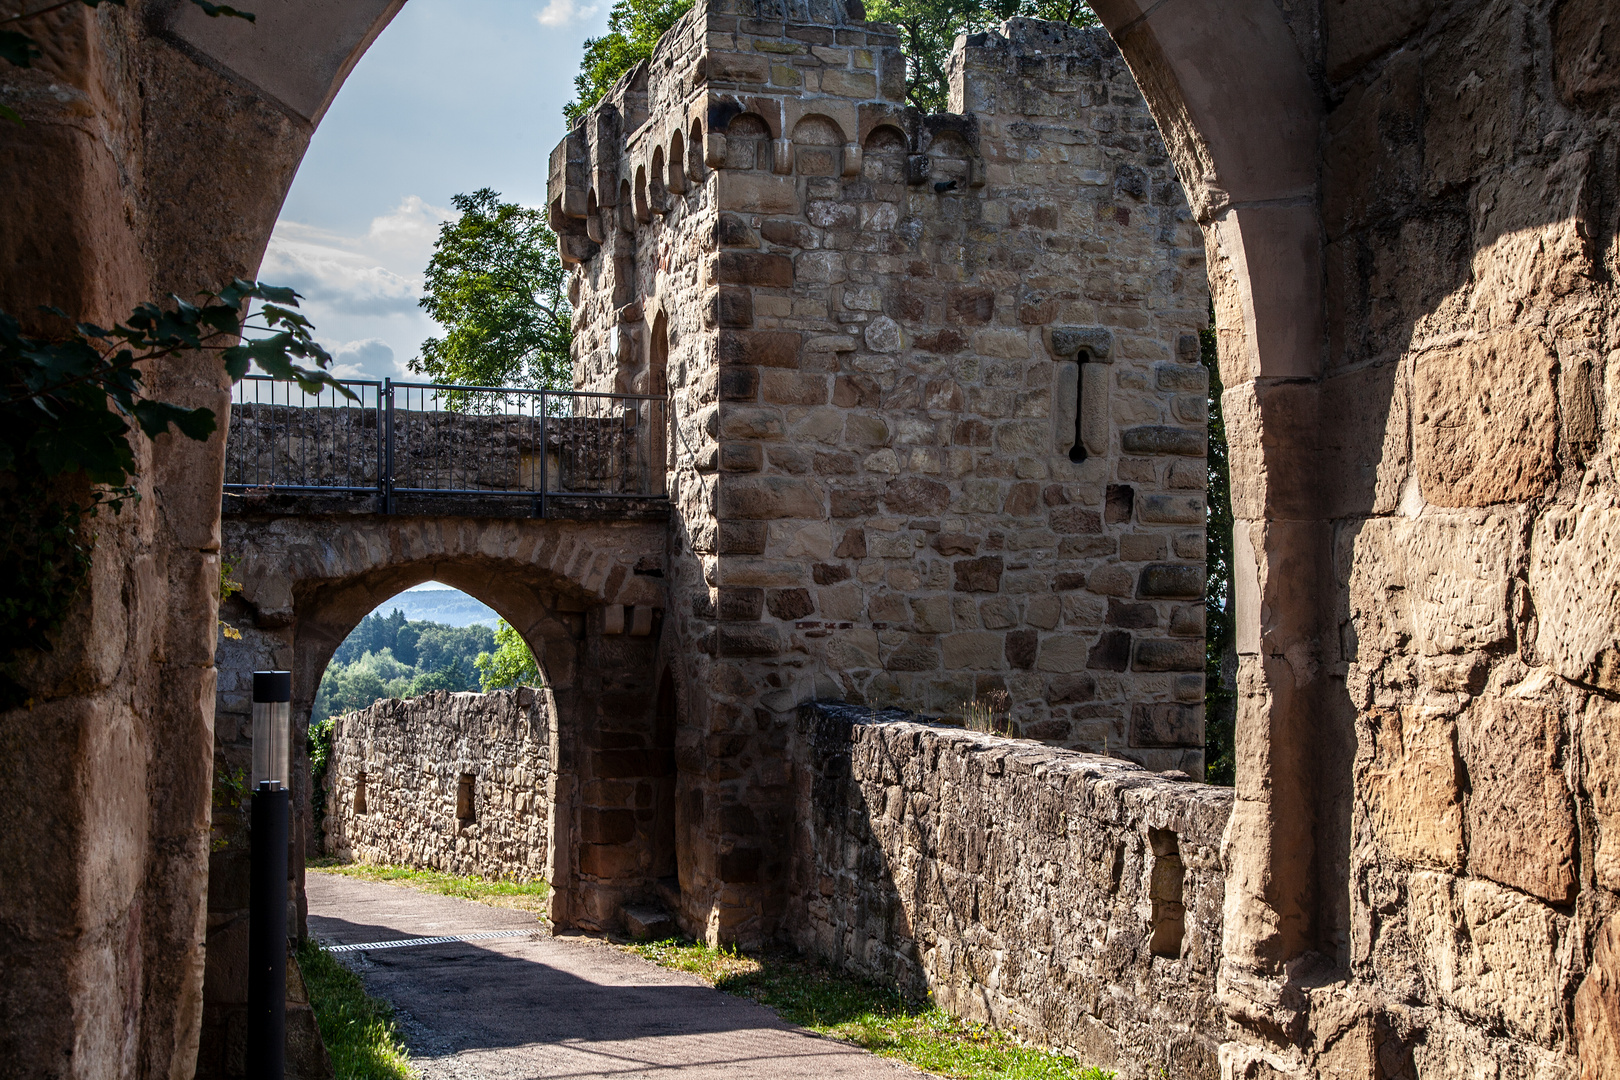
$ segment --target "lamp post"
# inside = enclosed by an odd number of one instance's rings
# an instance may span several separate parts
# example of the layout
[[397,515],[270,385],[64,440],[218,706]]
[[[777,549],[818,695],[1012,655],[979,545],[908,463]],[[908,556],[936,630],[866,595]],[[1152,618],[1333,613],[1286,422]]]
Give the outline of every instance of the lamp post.
[[287,919],[287,859],[288,847],[291,672],[261,670],[253,675],[251,839],[248,1016],[246,1063],[249,1080],[283,1080],[285,1069],[285,1006]]

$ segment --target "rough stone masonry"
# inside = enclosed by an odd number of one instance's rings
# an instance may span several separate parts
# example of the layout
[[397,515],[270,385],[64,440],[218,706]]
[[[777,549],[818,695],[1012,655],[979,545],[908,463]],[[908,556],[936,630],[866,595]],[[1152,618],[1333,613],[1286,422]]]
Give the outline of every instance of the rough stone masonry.
[[781,914],[788,763],[783,752],[795,705],[814,696],[948,714],[970,699],[1006,694],[1012,731],[1062,745],[1117,750],[1155,768],[1202,772],[1205,383],[1195,332],[1207,321],[1202,249],[1166,152],[1118,51],[1103,33],[1023,20],[969,40],[952,55],[952,113],[925,118],[902,105],[903,61],[892,30],[828,8],[814,19],[748,18],[711,5],[697,7],[553,151],[548,199],[575,301],[575,380],[581,387],[670,395],[670,649],[687,724],[682,739],[682,895],[706,898],[686,914],[699,930],[757,941]]
[[436,692],[406,701],[388,700],[335,719],[326,785],[324,850],[345,860],[435,868],[444,872],[511,880],[555,879],[551,808],[556,801],[552,718],[546,694],[530,687],[484,694]]

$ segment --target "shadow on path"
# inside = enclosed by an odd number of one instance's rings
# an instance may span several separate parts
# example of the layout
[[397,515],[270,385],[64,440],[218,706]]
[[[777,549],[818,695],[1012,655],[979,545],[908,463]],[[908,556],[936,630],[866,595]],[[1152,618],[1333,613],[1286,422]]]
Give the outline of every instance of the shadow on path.
[[527,928],[536,936],[343,953],[342,961],[363,976],[369,992],[396,1006],[415,1061],[428,1079],[658,1077],[793,1080],[825,1077],[882,1080],[923,1074],[787,1025],[766,1008],[714,990],[695,976],[666,970],[591,940],[550,937],[533,916],[386,884],[311,873],[308,880],[311,934],[328,945]]

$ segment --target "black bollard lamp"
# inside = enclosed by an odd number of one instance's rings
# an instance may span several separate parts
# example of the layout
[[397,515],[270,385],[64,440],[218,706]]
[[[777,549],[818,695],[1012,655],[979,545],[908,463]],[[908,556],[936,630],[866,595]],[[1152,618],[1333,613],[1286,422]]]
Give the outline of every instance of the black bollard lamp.
[[285,999],[286,989],[290,728],[291,673],[287,671],[260,671],[253,674],[252,724],[253,762],[251,803],[248,1021],[245,1069],[250,1080],[283,1080],[285,1071]]

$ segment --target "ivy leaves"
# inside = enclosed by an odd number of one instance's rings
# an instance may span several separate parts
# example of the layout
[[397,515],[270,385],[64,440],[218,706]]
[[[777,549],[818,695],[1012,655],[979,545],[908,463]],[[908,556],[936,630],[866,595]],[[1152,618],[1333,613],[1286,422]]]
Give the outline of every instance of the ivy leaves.
[[[205,293],[200,304],[174,297],[172,310],[150,302],[138,305],[127,320],[108,329],[81,321],[70,334],[49,340],[25,336],[16,319],[0,311],[0,459],[0,472],[36,471],[47,477],[82,471],[92,484],[121,487],[137,467],[128,437],[131,422],[150,439],[174,430],[184,437],[205,441],[218,427],[214,413],[208,408],[189,408],[149,398],[143,394],[141,365],[181,352],[218,351],[233,383],[255,364],[272,376],[296,382],[309,393],[329,385],[352,397],[326,370],[332,359],[312,336],[313,326],[297,310],[298,294],[289,289],[237,280],[217,294]],[[246,330],[267,335],[250,340],[237,340]],[[259,302],[254,324],[248,318],[249,304]],[[66,321],[60,309],[45,309]]]

